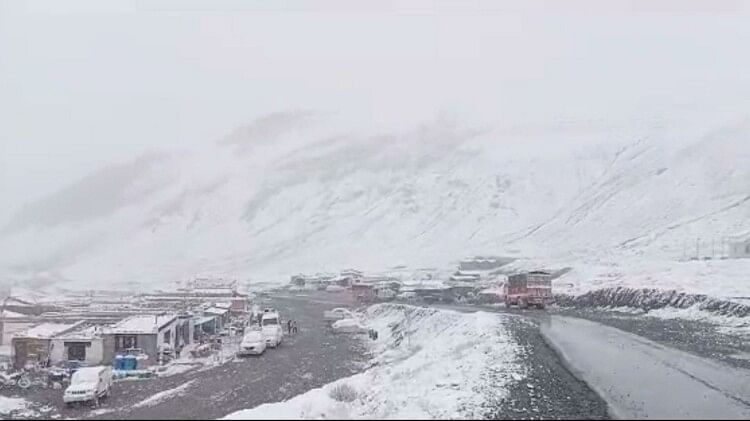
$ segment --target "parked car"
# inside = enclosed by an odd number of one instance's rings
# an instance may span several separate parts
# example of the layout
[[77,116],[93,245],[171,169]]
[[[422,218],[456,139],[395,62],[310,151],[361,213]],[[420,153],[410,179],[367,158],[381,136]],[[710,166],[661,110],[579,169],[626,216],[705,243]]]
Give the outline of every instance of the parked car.
[[258,330],[249,330],[244,336],[237,354],[238,356],[261,355],[266,349],[266,339],[262,331]]
[[347,318],[354,318],[353,313],[349,310],[345,308],[335,308],[329,311],[324,311],[324,320],[329,322],[333,322]]
[[272,309],[265,309],[261,320],[262,334],[265,339],[267,346],[274,348],[281,344],[283,337],[283,330],[280,319],[279,313]]
[[69,406],[75,403],[84,402],[90,402],[97,407],[100,399],[109,396],[113,377],[112,368],[108,366],[97,366],[95,367],[84,367],[77,370],[72,376],[70,384],[65,391],[63,397],[65,404]]

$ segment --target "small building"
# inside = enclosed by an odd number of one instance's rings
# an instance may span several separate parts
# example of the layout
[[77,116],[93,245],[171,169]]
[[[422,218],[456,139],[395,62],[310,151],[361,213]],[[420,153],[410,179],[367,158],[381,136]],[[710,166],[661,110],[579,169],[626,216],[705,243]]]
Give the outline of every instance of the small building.
[[218,329],[220,329],[230,321],[230,313],[229,308],[221,308],[216,306],[212,306],[203,310],[203,314],[207,316],[215,316],[218,321]]
[[103,362],[110,365],[117,355],[134,354],[145,355],[145,365],[155,365],[158,361],[158,354],[160,349],[175,347],[177,336],[178,316],[174,314],[164,314],[162,315],[140,315],[127,318],[104,330],[104,355]]
[[385,301],[394,299],[397,295],[396,291],[386,286],[378,286],[374,288],[375,296],[377,300]]
[[448,279],[452,282],[476,282],[481,280],[482,276],[480,272],[476,271],[459,270],[454,272],[452,276]]
[[505,297],[505,293],[503,288],[494,287],[496,288],[488,288],[480,291],[477,295],[477,302],[481,304],[488,304],[499,303],[504,302]]
[[19,333],[31,327],[39,322],[37,317],[27,315],[13,312],[5,309],[0,315],[0,346],[6,346],[10,349],[12,338],[14,334]]
[[239,316],[243,316],[248,314],[248,298],[244,296],[239,296],[231,298],[230,313],[231,315],[236,317]]
[[459,262],[459,270],[463,271],[486,270],[490,270],[495,269],[508,262],[506,258],[504,262],[504,260],[496,257],[483,257],[479,256],[477,257],[463,260]]
[[219,317],[215,315],[209,315],[205,314],[200,316],[194,316],[193,321],[193,340],[198,341],[205,336],[214,335],[218,333],[220,329],[219,321]]
[[353,284],[351,287],[352,294],[355,299],[361,302],[370,302],[376,299],[377,296],[374,285],[370,284],[359,283],[357,284]]
[[364,276],[363,272],[353,269],[347,269],[340,272],[340,276],[349,279],[349,284],[360,282],[364,277]]
[[194,321],[194,317],[191,312],[183,311],[178,314],[175,329],[175,346],[181,347],[189,345],[193,343]]
[[292,277],[291,275],[291,279],[290,283],[298,287],[304,287],[306,283],[306,278],[302,275],[293,275]]
[[224,291],[229,290],[230,292],[234,291],[238,291],[239,283],[236,279],[227,279],[219,277],[197,277],[186,282],[184,290],[196,292],[200,291],[213,292]]
[[98,365],[102,364],[104,358],[103,341],[103,331],[101,326],[90,326],[71,331],[67,333],[56,335],[51,341],[50,360],[53,364],[59,362],[72,360],[84,362],[88,365]]
[[729,254],[728,252],[730,258],[750,258],[750,238],[743,239],[734,239],[729,242]]
[[431,281],[433,282],[425,282],[411,286],[417,298],[427,302],[448,301],[452,301],[452,296],[450,293],[449,287],[439,282]]
[[458,283],[451,285],[448,289],[448,293],[452,299],[461,301],[470,298],[472,298],[477,288],[476,284],[470,282],[468,283]]
[[30,316],[35,316],[48,311],[53,311],[59,308],[55,306],[47,303],[37,303],[13,296],[9,296],[2,300],[2,305],[3,309],[9,311]]
[[82,322],[75,323],[41,323],[26,330],[15,334],[12,339],[12,346],[13,364],[16,369],[20,369],[31,363],[46,364],[50,358],[52,343],[52,339],[56,336],[73,330],[81,326]]

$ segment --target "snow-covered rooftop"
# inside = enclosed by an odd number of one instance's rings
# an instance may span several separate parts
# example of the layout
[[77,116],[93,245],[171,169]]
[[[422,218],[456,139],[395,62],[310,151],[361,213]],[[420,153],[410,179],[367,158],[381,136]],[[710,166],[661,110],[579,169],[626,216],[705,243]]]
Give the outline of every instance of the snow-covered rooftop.
[[213,320],[216,318],[212,316],[201,316],[193,319],[194,321],[194,325],[198,326]]
[[74,323],[42,323],[32,327],[24,331],[14,334],[15,337],[23,337],[45,339],[51,338],[61,333],[74,328],[83,322],[78,322]]
[[87,340],[96,338],[100,336],[102,332],[102,328],[95,326],[91,326],[65,333],[56,337],[56,338],[61,339],[68,339]]
[[230,288],[195,288],[189,291],[196,294],[218,295],[227,294],[233,294],[236,289]]
[[29,316],[22,314],[5,310],[0,313],[0,317],[5,318],[24,318]]
[[226,314],[229,310],[229,309],[213,307],[204,310],[204,313],[209,314],[218,315],[222,315]]
[[107,332],[116,334],[121,333],[146,334],[157,333],[157,331],[170,323],[177,317],[175,314],[169,314],[165,315],[142,315],[132,316],[121,321],[110,327]]

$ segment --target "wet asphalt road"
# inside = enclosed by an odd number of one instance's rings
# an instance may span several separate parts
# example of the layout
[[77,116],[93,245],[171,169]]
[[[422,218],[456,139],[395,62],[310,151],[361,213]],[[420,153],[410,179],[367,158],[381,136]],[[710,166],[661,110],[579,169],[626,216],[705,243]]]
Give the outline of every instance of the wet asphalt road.
[[[295,335],[287,335],[279,348],[269,349],[261,356],[236,359],[218,367],[195,370],[167,377],[138,381],[119,381],[114,384],[111,397],[102,401],[101,407],[95,410],[85,407],[66,408],[62,401],[62,390],[40,390],[28,392],[21,396],[54,407],[53,411],[46,413],[44,417],[112,419],[210,419],[222,417],[232,412],[266,403],[281,401],[362,370],[365,357],[362,341],[346,335],[335,335],[329,332],[322,318],[322,313],[349,301],[345,295],[327,295],[328,303],[306,301],[303,296],[295,299],[273,298],[261,305],[276,307],[284,320],[290,318],[298,320],[300,331]],[[182,386],[182,394],[173,396],[151,405],[141,405],[143,401],[160,392]]]
[[720,361],[739,368],[750,369],[750,337],[737,334],[732,334],[720,331],[716,326],[705,322],[680,319],[665,319],[644,315],[636,315],[598,309],[561,309],[554,312],[557,314],[581,318],[617,328],[646,338],[666,346],[704,357]]

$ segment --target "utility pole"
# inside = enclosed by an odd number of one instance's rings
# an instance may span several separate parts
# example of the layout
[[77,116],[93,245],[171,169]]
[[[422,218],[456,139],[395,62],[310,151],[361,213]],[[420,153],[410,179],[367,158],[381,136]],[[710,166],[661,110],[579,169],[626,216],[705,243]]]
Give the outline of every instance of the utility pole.
[[713,237],[712,239],[711,245],[712,249],[712,259],[715,258],[715,247],[714,242],[715,244],[715,240]]
[[682,259],[683,261],[687,260],[686,252],[687,246],[685,241],[683,239],[683,248]]
[[697,238],[696,241],[696,259],[699,260],[700,260],[700,238]]

